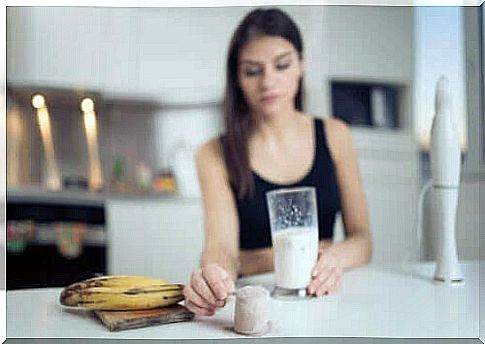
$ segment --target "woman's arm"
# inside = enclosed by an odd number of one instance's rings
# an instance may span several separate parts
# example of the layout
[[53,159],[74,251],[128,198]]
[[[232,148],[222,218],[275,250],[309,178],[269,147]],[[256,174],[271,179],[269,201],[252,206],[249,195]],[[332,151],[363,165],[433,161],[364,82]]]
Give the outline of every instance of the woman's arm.
[[342,215],[346,236],[345,240],[341,243],[331,245],[324,249],[334,256],[341,268],[348,269],[368,263],[371,257],[371,239],[369,225],[368,213],[358,165],[357,155],[352,142],[351,132],[348,127],[343,121],[332,118],[325,119],[325,127],[329,148],[335,165],[336,173],[340,194]]
[[220,146],[217,140],[212,140],[201,146],[197,152],[196,157],[197,171],[203,199],[204,213],[205,243],[200,263],[200,268],[193,272],[189,284],[184,287],[185,306],[194,313],[200,315],[213,315],[217,308],[224,307],[227,297],[234,289],[234,285],[238,272],[238,228],[236,208],[226,173]]
[[330,118],[325,120],[325,130],[329,148],[335,167],[341,202],[341,207],[346,237],[342,243],[332,244],[325,242],[320,242],[319,258],[312,271],[312,280],[308,287],[308,292],[319,296],[337,291],[340,287],[343,271],[368,263],[371,256],[371,240],[366,202],[361,182],[356,153],[353,147],[351,133],[347,126],[340,120]]
[[214,139],[206,143],[199,148],[196,155],[197,171],[203,199],[204,211],[205,244],[201,259],[201,268],[210,264],[217,264],[226,270],[234,280],[238,277],[238,261],[239,245],[237,212],[234,197],[231,190],[223,158],[222,149],[218,140]]

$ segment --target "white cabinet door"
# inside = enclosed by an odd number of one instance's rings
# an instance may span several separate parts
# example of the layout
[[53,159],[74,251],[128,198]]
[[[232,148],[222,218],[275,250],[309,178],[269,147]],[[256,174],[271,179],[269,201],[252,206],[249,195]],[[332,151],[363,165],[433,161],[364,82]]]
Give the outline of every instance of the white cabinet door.
[[369,213],[370,227],[373,244],[373,251],[372,264],[383,265],[400,263],[416,241],[416,227],[417,202],[419,191],[419,167],[417,146],[412,137],[404,134],[378,133],[367,130],[361,130],[353,129],[353,135],[354,145],[358,153],[359,165]]
[[401,263],[406,256],[415,248],[416,238],[416,220],[418,189],[418,183],[411,180],[401,180],[382,177],[375,178],[364,178],[364,186],[369,212],[373,251],[372,259],[372,263],[381,266],[392,265]]
[[410,81],[413,77],[413,52],[414,9],[410,7],[354,6],[328,6],[323,13],[324,17],[323,22],[322,34],[323,45],[326,49],[322,55],[324,67],[330,76],[349,76],[358,78],[369,77],[382,79]]
[[175,282],[186,283],[190,277],[191,272],[198,266],[203,244],[203,220],[202,207],[200,201],[123,201],[113,200],[106,203],[107,223],[109,234],[108,263],[108,273],[113,274],[123,274],[142,275],[159,277]]
[[111,8],[106,18],[106,25],[108,29],[106,36],[105,54],[106,56],[106,67],[103,76],[106,78],[102,81],[103,91],[109,93],[115,93],[118,95],[130,95],[138,91],[138,64],[139,54],[138,43],[139,21],[135,10],[131,8]]
[[13,70],[9,73],[10,81],[23,81],[37,83],[43,85],[48,84],[58,86],[83,87],[97,89],[101,86],[100,81],[104,79],[103,75],[106,63],[105,40],[107,28],[104,24],[105,9],[77,7],[32,7],[28,8],[16,8],[9,16],[9,21],[15,29],[9,36],[9,41],[14,50],[9,56],[11,61],[19,59],[13,66]]
[[160,96],[166,102],[192,102],[194,97],[203,98],[198,101],[206,101],[219,98],[222,94],[225,69],[226,48],[230,40],[231,31],[236,27],[239,18],[245,13],[244,9],[226,7],[224,8],[172,8],[140,9],[135,13],[138,21],[138,26],[136,47],[139,51],[138,70],[139,83],[138,88],[141,92]]

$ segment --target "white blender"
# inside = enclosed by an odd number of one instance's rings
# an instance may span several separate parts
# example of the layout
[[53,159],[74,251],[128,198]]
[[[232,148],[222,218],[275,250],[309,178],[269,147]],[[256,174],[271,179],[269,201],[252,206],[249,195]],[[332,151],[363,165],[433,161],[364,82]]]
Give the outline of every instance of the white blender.
[[433,205],[431,214],[439,240],[438,244],[437,263],[434,277],[434,281],[454,284],[463,282],[463,276],[458,261],[455,233],[456,216],[460,181],[461,154],[458,133],[451,119],[451,94],[449,84],[445,77],[441,76],[437,83],[435,98],[435,114],[431,131],[431,168],[433,195]]

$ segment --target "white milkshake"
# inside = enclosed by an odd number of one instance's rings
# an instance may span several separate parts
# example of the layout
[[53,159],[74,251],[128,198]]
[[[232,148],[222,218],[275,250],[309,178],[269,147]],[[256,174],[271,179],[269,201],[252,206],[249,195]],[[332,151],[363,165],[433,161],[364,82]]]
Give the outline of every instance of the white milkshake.
[[318,253],[318,231],[311,227],[290,227],[290,228],[273,233],[273,245],[275,272],[275,286],[290,289],[299,289],[307,287],[311,279],[311,271],[317,261]]

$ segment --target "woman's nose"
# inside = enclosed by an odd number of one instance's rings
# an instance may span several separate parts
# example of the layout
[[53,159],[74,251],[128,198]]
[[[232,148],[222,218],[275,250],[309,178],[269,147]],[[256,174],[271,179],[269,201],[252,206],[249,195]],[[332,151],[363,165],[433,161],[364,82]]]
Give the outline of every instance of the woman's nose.
[[276,83],[275,76],[276,78],[275,72],[269,69],[266,69],[263,74],[261,81],[261,86],[263,90],[271,89],[275,84]]

